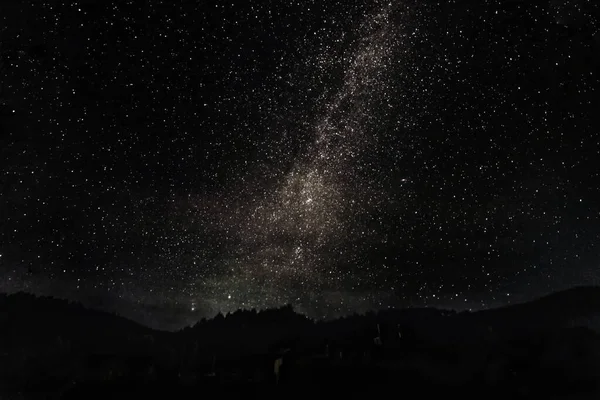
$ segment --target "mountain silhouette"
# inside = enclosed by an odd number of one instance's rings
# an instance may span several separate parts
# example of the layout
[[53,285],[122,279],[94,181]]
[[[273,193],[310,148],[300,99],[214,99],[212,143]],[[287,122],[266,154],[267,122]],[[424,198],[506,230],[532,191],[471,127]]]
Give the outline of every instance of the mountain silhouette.
[[[177,332],[157,331],[115,314],[85,308],[81,304],[24,293],[0,296],[0,395],[19,393],[53,393],[52,398],[104,398],[129,391],[153,397],[162,390],[169,395],[188,393],[191,388],[243,388],[251,384],[273,394],[271,386],[291,388],[289,393],[310,395],[311,391],[327,386],[354,395],[392,388],[423,392],[429,395],[450,393],[456,389],[461,396],[471,391],[480,394],[484,389],[500,398],[512,397],[516,393],[534,386],[539,393],[562,390],[566,393],[596,387],[594,382],[600,382],[600,336],[588,328],[572,328],[600,314],[600,287],[578,287],[548,295],[526,303],[474,312],[458,312],[433,308],[389,309],[325,321],[313,321],[294,311],[292,305],[262,311],[241,310],[201,321]],[[490,385],[503,385],[493,390]]]
[[558,329],[578,325],[592,325],[594,319],[600,315],[600,287],[592,286],[581,286],[553,293],[528,302],[511,305],[469,313],[458,313],[455,318],[461,323],[471,326],[484,327],[501,335],[530,334],[551,329]]

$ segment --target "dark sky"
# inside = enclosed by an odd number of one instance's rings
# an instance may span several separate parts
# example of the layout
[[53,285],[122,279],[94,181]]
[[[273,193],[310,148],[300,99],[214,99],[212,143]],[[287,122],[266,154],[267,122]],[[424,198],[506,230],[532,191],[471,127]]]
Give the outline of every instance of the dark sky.
[[596,1],[257,1],[83,1],[77,2],[4,0],[0,6],[0,291],[25,290],[83,301],[87,305],[111,309],[154,326],[172,328],[221,311],[291,304],[314,318],[389,306],[432,305],[457,308],[488,307],[528,298],[574,285],[600,283],[600,7]]

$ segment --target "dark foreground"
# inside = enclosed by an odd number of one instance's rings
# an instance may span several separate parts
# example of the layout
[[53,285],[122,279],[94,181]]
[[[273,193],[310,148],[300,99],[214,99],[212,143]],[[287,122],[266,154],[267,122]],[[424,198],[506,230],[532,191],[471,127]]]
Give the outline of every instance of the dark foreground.
[[178,332],[155,331],[114,315],[86,309],[76,304],[23,294],[0,297],[0,399],[87,399],[240,398],[357,398],[388,397],[527,398],[600,398],[600,336],[593,330],[575,323],[574,310],[580,310],[579,299],[590,305],[600,291],[585,289],[534,303],[482,313],[457,313],[432,309],[391,310],[317,323],[297,314],[289,307],[261,312],[241,311],[202,322]]

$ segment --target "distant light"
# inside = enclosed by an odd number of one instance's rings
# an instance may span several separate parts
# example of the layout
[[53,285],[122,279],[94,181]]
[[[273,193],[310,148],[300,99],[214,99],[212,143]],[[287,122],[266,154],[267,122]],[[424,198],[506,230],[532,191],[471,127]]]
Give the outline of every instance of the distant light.
[[228,299],[231,299],[231,295],[228,295]]

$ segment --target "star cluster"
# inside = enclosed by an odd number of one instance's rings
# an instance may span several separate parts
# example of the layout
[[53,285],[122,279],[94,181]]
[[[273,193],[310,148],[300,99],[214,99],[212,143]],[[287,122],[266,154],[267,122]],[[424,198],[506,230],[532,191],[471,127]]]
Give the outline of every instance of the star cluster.
[[475,4],[466,1],[272,2],[198,2],[126,1],[113,4],[84,1],[4,2],[0,7],[0,186],[0,288],[58,295],[113,309],[156,326],[177,326],[220,311],[278,306],[289,302],[312,317],[328,317],[387,306],[434,305],[463,308],[499,305],[577,284],[595,282],[598,275],[600,138],[598,134],[599,8],[593,1],[580,0],[535,2],[487,1]]

